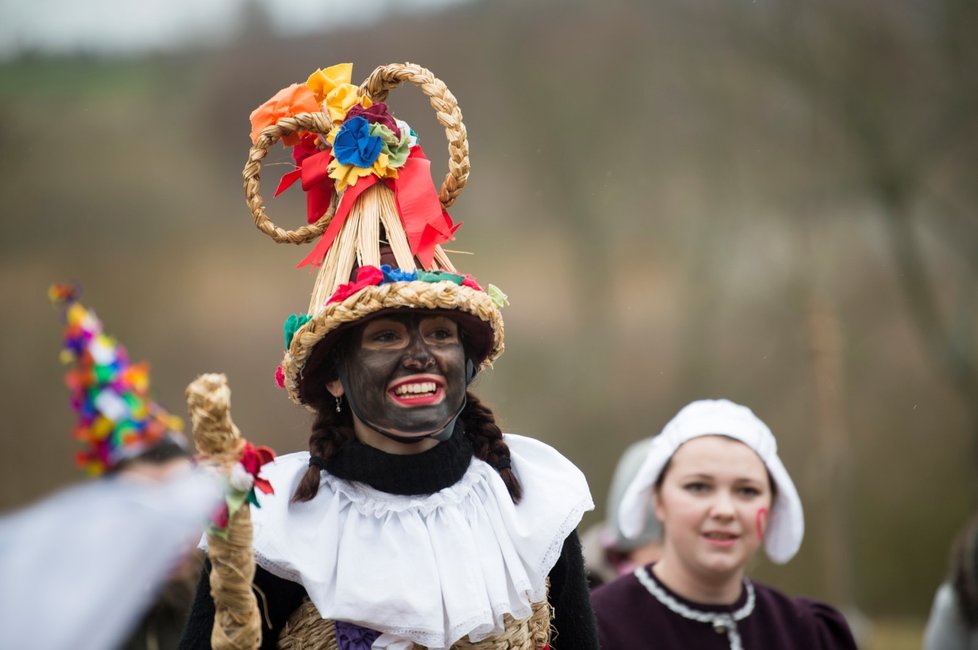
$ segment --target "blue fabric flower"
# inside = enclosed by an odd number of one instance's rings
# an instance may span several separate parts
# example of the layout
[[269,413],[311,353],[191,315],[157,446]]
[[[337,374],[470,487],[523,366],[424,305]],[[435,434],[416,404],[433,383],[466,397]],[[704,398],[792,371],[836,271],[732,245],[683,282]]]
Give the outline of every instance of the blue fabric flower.
[[382,265],[380,268],[384,277],[382,283],[397,282],[409,282],[417,280],[417,275],[416,271],[406,271],[399,269],[395,269],[388,265]]
[[336,634],[339,650],[370,650],[373,643],[380,635],[380,633],[345,621],[335,621]]
[[351,165],[364,168],[372,166],[381,152],[383,141],[379,136],[370,136],[370,124],[364,117],[355,117],[346,121],[341,127],[335,138],[333,145],[333,155],[340,164]]

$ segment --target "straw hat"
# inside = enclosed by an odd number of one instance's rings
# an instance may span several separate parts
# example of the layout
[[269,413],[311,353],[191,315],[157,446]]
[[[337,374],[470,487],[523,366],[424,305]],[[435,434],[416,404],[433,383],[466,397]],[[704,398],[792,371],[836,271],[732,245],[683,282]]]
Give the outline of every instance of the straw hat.
[[74,438],[86,444],[87,448],[76,455],[76,462],[94,476],[111,471],[124,461],[134,459],[164,445],[179,448],[180,454],[189,454],[189,444],[182,433],[182,421],[151,400],[149,393],[149,365],[145,362],[132,365],[123,346],[103,331],[103,325],[93,311],[87,309],[77,301],[77,290],[69,285],[57,284],[50,287],[49,296],[54,303],[64,307],[65,330],[61,360],[67,364],[76,364],[66,374],[65,381],[71,392],[71,405],[78,415],[78,422],[73,432]]
[[[304,84],[294,84],[280,91],[251,114],[253,146],[243,172],[245,193],[257,227],[277,242],[300,244],[320,239],[299,266],[320,266],[307,311],[287,317],[284,330],[286,353],[275,377],[294,402],[303,403],[299,391],[302,375],[314,347],[332,347],[342,329],[390,310],[426,309],[448,313],[460,323],[468,356],[477,370],[488,366],[503,353],[503,321],[499,310],[506,296],[490,284],[485,289],[469,276],[456,270],[441,245],[453,239],[457,228],[445,209],[452,205],[468,180],[469,168],[467,136],[457,101],[447,87],[427,69],[409,63],[378,66],[358,88],[350,83],[353,65],[346,63],[315,71]],[[449,147],[449,170],[439,192],[434,187],[429,164],[410,125],[394,117],[384,101],[389,91],[404,80],[416,85],[427,95],[446,134]],[[295,167],[280,180],[276,195],[299,180],[307,198],[307,225],[291,231],[278,227],[268,218],[260,191],[260,166],[270,147],[278,141],[291,148]]]
[[801,502],[793,482],[777,454],[777,443],[771,431],[749,408],[724,399],[695,401],[683,407],[652,441],[641,467],[625,491],[619,510],[619,522],[622,532],[628,537],[636,537],[641,531],[649,502],[655,499],[654,487],[666,465],[678,448],[687,441],[701,436],[720,435],[735,439],[750,447],[762,460],[776,487],[777,493],[770,512],[764,545],[768,556],[773,562],[781,564],[788,562],[799,550],[804,534],[804,516]]

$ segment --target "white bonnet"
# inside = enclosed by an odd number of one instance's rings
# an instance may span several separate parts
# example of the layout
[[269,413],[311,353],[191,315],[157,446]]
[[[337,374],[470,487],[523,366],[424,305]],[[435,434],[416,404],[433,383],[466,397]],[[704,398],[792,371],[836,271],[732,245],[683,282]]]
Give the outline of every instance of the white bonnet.
[[668,461],[682,444],[694,438],[707,435],[723,435],[739,441],[754,450],[764,463],[776,487],[777,493],[769,515],[765,544],[766,553],[773,562],[781,564],[788,562],[799,550],[804,534],[804,517],[801,503],[794,484],[777,454],[777,445],[771,430],[748,408],[724,399],[695,401],[682,408],[653,440],[641,468],[626,489],[619,508],[619,526],[626,537],[636,537],[643,529],[648,504],[655,499],[654,486]]

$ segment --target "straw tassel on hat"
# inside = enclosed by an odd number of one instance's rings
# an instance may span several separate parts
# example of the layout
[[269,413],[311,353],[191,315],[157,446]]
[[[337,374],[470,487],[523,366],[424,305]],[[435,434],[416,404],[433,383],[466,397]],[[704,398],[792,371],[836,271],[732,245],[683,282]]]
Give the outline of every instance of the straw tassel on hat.
[[[251,114],[253,146],[243,173],[246,198],[258,228],[278,242],[300,244],[320,239],[299,266],[320,266],[306,314],[292,314],[285,322],[286,354],[276,376],[294,402],[303,403],[298,388],[311,351],[325,340],[326,348],[334,344],[328,335],[382,312],[400,309],[420,309],[446,311],[459,321],[467,340],[467,350],[476,370],[487,367],[504,352],[501,309],[506,296],[490,284],[486,290],[472,278],[456,270],[441,245],[452,239],[457,228],[447,213],[467,181],[469,170],[467,135],[457,101],[445,85],[426,69],[406,62],[377,67],[359,88],[351,84],[352,64],[339,64],[313,73],[305,84],[294,84],[278,93]],[[388,92],[404,80],[419,86],[428,97],[449,142],[449,171],[438,192],[430,176],[430,166],[410,125],[393,117],[384,101]],[[270,147],[278,140],[291,147],[296,167],[282,178],[276,195],[300,179],[307,196],[307,225],[289,232],[270,222],[260,192],[260,166]]]
[[50,300],[64,308],[65,325],[62,362],[76,365],[66,373],[65,381],[71,392],[71,403],[79,418],[73,434],[76,439],[86,444],[87,448],[76,455],[77,464],[93,475],[99,475],[116,467],[119,463],[139,456],[166,440],[188,450],[189,445],[182,433],[183,422],[152,401],[149,394],[149,367],[147,363],[132,364],[123,345],[104,332],[102,323],[93,311],[87,309],[77,301],[77,288],[66,284],[54,284],[49,289]]

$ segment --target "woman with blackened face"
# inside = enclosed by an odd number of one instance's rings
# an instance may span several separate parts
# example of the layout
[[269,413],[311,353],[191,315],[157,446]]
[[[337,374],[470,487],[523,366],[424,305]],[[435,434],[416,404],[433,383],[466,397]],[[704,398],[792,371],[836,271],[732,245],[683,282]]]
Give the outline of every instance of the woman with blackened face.
[[[255,583],[274,605],[263,631],[262,648],[273,648],[312,603],[317,617],[336,621],[336,638],[369,640],[383,646],[399,636],[383,630],[394,611],[398,621],[438,622],[467,621],[483,610],[483,592],[494,602],[549,602],[556,614],[524,618],[564,633],[559,650],[594,650],[598,641],[573,517],[591,504],[583,475],[552,449],[534,440],[501,432],[490,409],[467,389],[480,360],[478,322],[450,311],[390,308],[345,328],[321,344],[303,372],[300,395],[317,413],[308,453],[280,457],[267,472],[282,499],[265,498],[254,516],[259,527],[267,516],[276,529],[262,541]],[[210,621],[207,588],[202,582],[197,595],[206,603],[195,609],[183,648],[207,648]],[[548,561],[550,568],[530,579],[544,586],[540,592],[525,591],[527,571],[538,571]],[[315,576],[301,587],[287,577],[294,573]],[[330,567],[328,581],[318,577],[324,566]],[[512,606],[522,619],[537,610],[522,611]],[[526,488],[532,496],[527,505],[521,503]],[[499,528],[511,521],[518,533]],[[559,558],[552,555],[554,542],[561,546]]]
[[[346,82],[351,64],[337,64],[283,90],[251,116],[279,115],[284,101],[329,107],[314,125],[332,130],[302,132],[292,158],[306,171],[328,161],[328,177],[334,181],[332,220],[303,264],[320,264],[307,312],[288,315],[283,325],[285,353],[274,377],[291,400],[314,414],[305,450],[284,454],[262,468],[273,489],[252,512],[256,591],[263,599],[261,647],[436,648],[453,647],[596,650],[598,643],[576,527],[593,504],[584,474],[556,449],[531,437],[502,432],[491,408],[469,389],[475,377],[493,367],[505,350],[502,309],[508,301],[500,290],[456,269],[441,244],[454,238],[457,228],[447,213],[468,177],[466,136],[451,95],[431,73],[410,63],[381,66],[358,88]],[[406,79],[423,87],[446,129],[452,153],[450,176],[437,191],[415,132],[390,112],[387,91]],[[210,648],[215,609],[207,582],[201,582],[182,650]],[[250,158],[256,165],[271,133],[291,128],[291,117],[272,129],[253,126],[253,135],[261,133]],[[248,200],[256,219],[262,219],[261,200]],[[337,108],[349,98],[353,107]],[[321,150],[310,156],[308,144]]]
[[446,316],[411,313],[394,313],[367,321],[348,337],[350,347],[338,362],[340,378],[328,382],[327,388],[334,397],[345,398],[352,408],[355,435],[361,442],[391,453],[417,453],[431,448],[439,441],[432,436],[440,433],[455,420],[465,402],[465,354],[457,322]]

